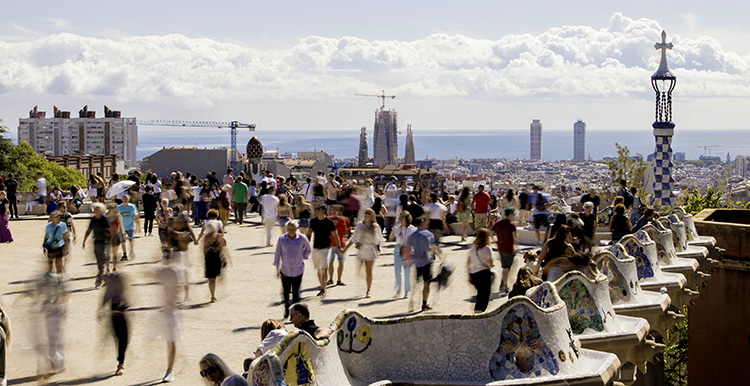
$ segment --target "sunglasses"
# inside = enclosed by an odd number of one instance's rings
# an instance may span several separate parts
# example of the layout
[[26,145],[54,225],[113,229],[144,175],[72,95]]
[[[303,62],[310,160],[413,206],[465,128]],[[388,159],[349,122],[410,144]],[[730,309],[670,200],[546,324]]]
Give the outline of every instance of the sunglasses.
[[204,370],[201,370],[200,373],[201,377],[205,378],[208,374],[212,373],[218,368],[215,366],[211,366]]

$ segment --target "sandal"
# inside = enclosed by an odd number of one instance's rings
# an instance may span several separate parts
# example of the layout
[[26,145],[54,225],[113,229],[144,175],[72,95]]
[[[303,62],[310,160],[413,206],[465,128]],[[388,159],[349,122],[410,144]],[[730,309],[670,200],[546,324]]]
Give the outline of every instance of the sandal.
[[117,369],[114,375],[116,376],[120,376],[124,374],[124,365],[122,364],[118,364]]

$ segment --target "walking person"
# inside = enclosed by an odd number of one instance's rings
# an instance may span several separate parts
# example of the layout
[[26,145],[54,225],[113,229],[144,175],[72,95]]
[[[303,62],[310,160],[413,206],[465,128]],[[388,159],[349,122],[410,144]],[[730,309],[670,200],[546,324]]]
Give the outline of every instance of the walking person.
[[284,318],[289,317],[289,306],[300,301],[300,287],[304,270],[304,260],[307,260],[313,250],[307,237],[298,232],[296,221],[291,221],[287,223],[287,232],[280,236],[277,242],[273,265],[277,268],[277,277],[281,279],[283,290],[284,310],[285,308]]
[[6,354],[10,345],[11,337],[11,327],[10,320],[3,307],[0,303],[0,386],[7,386],[6,361]]
[[287,222],[294,219],[294,211],[289,203],[288,204],[287,194],[277,196],[279,199],[279,204],[277,208],[278,218],[278,224],[281,229],[281,233],[285,233],[285,227]]
[[469,283],[473,285],[477,291],[476,299],[474,309],[474,313],[481,313],[485,311],[488,305],[491,293],[492,275],[491,269],[494,265],[491,247],[490,249],[491,235],[489,230],[485,228],[478,228],[476,237],[473,244],[468,253],[467,268],[469,275]]
[[329,173],[328,178],[324,185],[326,204],[328,206],[337,204],[337,199],[340,192],[340,183],[335,180],[335,176],[333,173]]
[[9,243],[14,241],[11,232],[9,228],[9,221],[11,217],[10,210],[10,204],[5,191],[0,191],[0,243]]
[[491,197],[488,193],[484,191],[484,185],[479,185],[477,189],[477,193],[473,196],[472,204],[474,215],[475,229],[484,228],[488,227],[489,214]]
[[[543,225],[545,228],[549,227],[549,211],[548,209],[550,201],[550,196],[543,192],[543,188],[538,185],[534,185],[533,190],[533,194],[529,196],[529,202],[533,210],[533,222],[538,246],[542,246],[542,242],[547,240],[546,239],[542,240],[540,229]],[[550,235],[552,238],[554,235]]]
[[167,236],[169,224],[169,220],[173,215],[173,210],[169,206],[169,198],[161,198],[160,202],[160,206],[156,212],[156,217],[158,228],[158,233],[160,241],[163,244],[167,242]]
[[436,193],[430,193],[428,196],[428,203],[424,207],[425,214],[429,217],[430,221],[429,229],[433,234],[437,243],[439,243],[440,236],[448,229],[445,217],[448,210],[447,210],[446,206],[439,202]]
[[[113,271],[116,271],[116,268],[118,260],[117,254],[121,244],[125,243],[125,232],[122,223],[122,219],[117,210],[117,207],[115,203],[109,203],[107,206],[107,214],[110,219],[112,228],[110,233],[111,237],[110,245],[111,249],[111,252],[110,256],[113,267]],[[107,271],[109,271],[110,262],[108,260],[107,265]]]
[[178,307],[179,303],[178,298],[179,288],[185,284],[183,280],[185,276],[181,265],[173,261],[170,253],[167,253],[165,259],[159,264],[155,266],[152,272],[157,281],[163,286],[164,294],[164,301],[162,310],[164,334],[167,345],[167,369],[162,382],[170,382],[174,381],[175,377],[173,370],[176,356],[177,347],[177,343],[181,338],[181,320]]
[[266,247],[272,247],[271,239],[274,225],[276,222],[278,217],[278,213],[277,209],[280,202],[279,198],[274,194],[276,190],[272,187],[268,187],[268,193],[261,196],[260,200],[262,221],[266,232]]
[[[136,206],[130,203],[130,197],[126,193],[122,198],[122,204],[118,205],[117,210],[121,220],[122,220],[122,227],[130,248],[131,254],[131,258],[134,258],[134,233],[136,230],[140,232],[139,212]],[[122,245],[123,253],[121,261],[127,261],[128,257],[124,241]]]
[[60,222],[61,215],[59,211],[55,211],[50,214],[49,221],[45,228],[45,236],[43,242],[44,253],[48,258],[49,272],[52,273],[54,269],[57,274],[62,274],[64,271],[64,262],[63,260],[66,246],[69,242],[69,233],[66,224]]
[[[145,186],[145,192],[142,196],[144,219],[144,224],[143,228],[144,232],[144,236],[148,237],[153,236],[153,224],[156,217],[156,212],[158,204],[158,199],[153,190],[153,186]],[[195,216],[195,210],[194,213]]]
[[94,212],[94,216],[90,221],[82,243],[82,248],[85,249],[86,241],[93,231],[94,249],[98,271],[95,282],[95,289],[100,289],[103,281],[103,277],[109,254],[111,238],[110,234],[111,228],[111,221],[106,214],[106,207],[100,203],[95,203],[91,205]]
[[399,202],[398,197],[398,188],[396,185],[397,179],[395,176],[391,176],[389,181],[385,186],[383,190],[385,198],[384,201],[384,206],[386,210],[385,224],[386,232],[386,237],[390,239],[390,236],[393,229],[397,222],[397,214]]
[[248,195],[249,195],[248,201],[251,206],[250,209],[250,213],[259,212],[258,192],[256,180],[251,180],[248,187],[249,191]]
[[471,200],[470,191],[468,187],[464,187],[461,192],[458,199],[457,204],[457,208],[456,210],[458,214],[457,218],[461,225],[461,229],[462,235],[461,240],[462,242],[466,240],[467,233],[470,226],[473,226],[472,220],[471,205]]
[[402,271],[403,269],[404,289],[404,298],[408,298],[409,292],[411,291],[410,278],[410,268],[413,263],[411,249],[407,244],[409,237],[418,229],[412,223],[411,215],[407,212],[403,211],[399,219],[399,223],[395,227],[390,237],[390,241],[397,241],[394,250],[395,290],[394,298],[400,297],[402,278]]
[[106,290],[101,302],[100,309],[108,306],[111,323],[117,346],[117,368],[114,375],[119,376],[124,374],[125,366],[124,367],[125,355],[129,341],[129,331],[126,313],[130,306],[127,294],[128,285],[123,273],[111,273],[105,277],[106,286]]
[[296,216],[299,220],[299,226],[300,232],[304,234],[309,238],[311,237],[310,231],[310,221],[313,215],[313,211],[310,203],[302,196],[298,196],[298,203],[296,207],[297,214]]
[[43,274],[35,284],[35,292],[39,300],[41,315],[44,321],[44,328],[46,340],[46,347],[39,349],[47,352],[39,353],[43,355],[45,364],[39,370],[40,376],[46,377],[63,372],[66,368],[65,360],[66,356],[64,348],[63,327],[68,308],[69,292],[67,288],[67,281],[62,279],[61,275],[48,272]]
[[346,245],[347,241],[347,237],[351,234],[351,231],[349,219],[342,215],[344,209],[338,205],[333,207],[334,215],[329,217],[335,225],[338,236],[338,240],[332,238],[330,246],[330,257],[328,261],[328,280],[327,284],[333,284],[334,266],[334,261],[338,260],[337,280],[336,285],[339,286],[344,286],[346,285],[342,280],[345,259],[345,255],[341,246]]
[[510,269],[512,265],[517,243],[517,228],[513,222],[515,217],[515,210],[512,208],[505,208],[503,214],[503,218],[495,223],[492,227],[492,229],[497,240],[497,248],[499,253],[502,270],[501,278],[500,291],[502,296],[506,295],[510,291],[508,278]]
[[189,262],[188,246],[192,243],[198,246],[198,241],[190,225],[190,220],[188,216],[183,213],[183,206],[177,203],[174,207],[174,213],[169,222],[168,235],[168,242],[167,244],[171,251],[171,256],[172,264],[178,266],[183,275],[182,281],[184,284],[184,296],[183,303],[188,303],[191,299],[189,295],[190,289],[190,284],[188,272]]
[[246,209],[249,190],[248,186],[244,183],[241,177],[237,177],[232,187],[232,204],[234,209],[235,221],[238,225],[243,224],[245,211]]
[[207,281],[211,297],[210,303],[214,303],[218,300],[215,295],[216,287],[216,278],[221,275],[222,271],[227,266],[226,251],[226,242],[222,234],[219,229],[220,225],[219,221],[207,221],[205,224],[205,234],[203,250],[204,254],[205,270],[204,270]]
[[65,246],[63,253],[64,258],[63,263],[66,268],[67,266],[73,246],[77,240],[77,233],[74,225],[73,218],[72,214],[68,210],[68,203],[63,200],[59,203],[58,208],[59,213],[60,211],[60,222],[66,225],[69,233],[72,233],[72,243],[70,240],[70,236],[67,238],[69,239]]
[[429,232],[429,218],[425,217],[421,219],[420,228],[409,236],[407,242],[413,254],[413,259],[417,272],[417,280],[423,279],[422,303],[421,310],[428,311],[433,308],[427,304],[430,292],[430,284],[432,281],[432,264],[437,256],[441,256],[441,251],[436,245],[433,234]]
[[318,183],[314,182],[313,182],[312,178],[308,177],[305,184],[301,188],[300,192],[304,199],[308,202],[312,202],[314,199],[314,186]]
[[326,209],[323,205],[316,209],[316,217],[310,220],[310,227],[313,237],[313,244],[312,257],[314,266],[317,271],[320,290],[317,296],[325,296],[329,265],[328,261],[332,243],[333,241],[339,250],[342,246],[338,236],[336,227],[333,221],[326,217]]
[[14,177],[12,173],[9,173],[5,183],[7,195],[7,199],[9,202],[9,207],[10,211],[8,213],[9,217],[14,217],[18,220],[18,209],[17,205],[18,199],[17,200],[18,181]]
[[373,278],[373,268],[375,259],[379,256],[380,246],[385,240],[381,229],[375,221],[375,214],[372,209],[366,209],[364,216],[363,221],[356,226],[351,238],[343,252],[345,253],[353,244],[358,249],[357,257],[361,265],[365,265],[366,275],[366,291],[365,298],[370,298]]

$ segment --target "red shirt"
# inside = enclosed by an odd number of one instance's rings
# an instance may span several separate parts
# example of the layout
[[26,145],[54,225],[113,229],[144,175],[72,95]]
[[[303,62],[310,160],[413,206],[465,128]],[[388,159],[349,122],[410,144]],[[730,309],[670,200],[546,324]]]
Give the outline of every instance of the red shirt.
[[516,232],[516,226],[512,222],[507,219],[503,219],[498,221],[493,225],[492,229],[495,233],[497,238],[497,247],[499,253],[514,253],[514,242],[513,233]]
[[473,198],[475,202],[475,213],[488,213],[489,209],[489,203],[491,199],[490,195],[485,192],[481,192],[476,194]]
[[[339,239],[341,242],[341,246],[342,248],[346,246],[346,236],[350,231],[350,224],[349,219],[345,217],[332,216],[327,217],[333,221],[337,231]],[[331,247],[336,247],[337,245],[335,239],[331,239]]]

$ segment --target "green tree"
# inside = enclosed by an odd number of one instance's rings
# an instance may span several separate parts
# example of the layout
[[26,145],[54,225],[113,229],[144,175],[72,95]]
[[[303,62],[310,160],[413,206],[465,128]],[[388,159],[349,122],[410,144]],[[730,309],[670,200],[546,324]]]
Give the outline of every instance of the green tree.
[[724,193],[720,190],[716,190],[712,187],[708,187],[705,194],[701,194],[697,188],[685,196],[682,201],[682,205],[687,212],[694,215],[707,208],[719,208],[723,207],[721,199]]
[[610,169],[610,173],[613,183],[617,183],[622,179],[626,179],[628,183],[628,187],[635,187],[639,189],[639,194],[641,194],[641,190],[643,183],[643,179],[646,168],[646,165],[642,159],[638,160],[631,158],[629,150],[627,146],[622,146],[618,143],[616,143],[617,151],[618,156],[616,160],[606,161],[606,163]]
[[664,355],[666,385],[671,386],[680,386],[687,385],[688,342],[688,329],[687,306],[682,310],[686,316],[684,320],[676,324],[668,333]]

